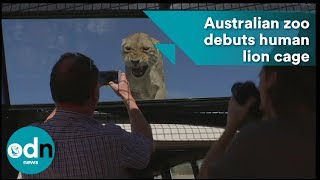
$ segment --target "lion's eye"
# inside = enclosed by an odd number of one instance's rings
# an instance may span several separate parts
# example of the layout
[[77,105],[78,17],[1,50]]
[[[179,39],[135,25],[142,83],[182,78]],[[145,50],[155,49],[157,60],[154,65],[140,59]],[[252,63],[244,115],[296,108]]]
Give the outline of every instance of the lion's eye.
[[144,50],[146,51],[150,49],[150,47],[143,47],[143,51]]
[[132,49],[129,47],[125,47],[125,51],[126,50],[128,51]]

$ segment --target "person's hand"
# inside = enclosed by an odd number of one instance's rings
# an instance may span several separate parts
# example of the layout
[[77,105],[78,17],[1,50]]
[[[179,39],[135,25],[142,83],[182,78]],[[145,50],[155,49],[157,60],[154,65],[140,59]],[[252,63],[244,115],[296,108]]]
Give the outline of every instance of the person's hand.
[[236,101],[234,97],[231,97],[230,101],[229,99],[228,110],[228,114],[227,121],[226,130],[236,131],[243,123],[247,117],[248,115],[248,113],[251,107],[256,100],[255,98],[251,97],[249,99],[246,103],[245,105],[239,105],[237,101]]
[[127,102],[129,100],[134,100],[131,93],[130,88],[130,86],[125,74],[126,73],[121,73],[119,83],[117,84],[111,81],[112,82],[109,82],[110,87],[114,90],[115,93],[123,99],[123,101]]

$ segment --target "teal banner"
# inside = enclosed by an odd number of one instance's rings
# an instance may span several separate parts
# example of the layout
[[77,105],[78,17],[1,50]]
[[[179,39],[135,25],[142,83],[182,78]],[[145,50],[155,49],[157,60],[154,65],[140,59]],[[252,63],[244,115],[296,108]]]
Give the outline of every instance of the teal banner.
[[[314,66],[316,57],[315,49],[316,45],[315,22],[315,12],[292,12],[270,11],[144,11],[147,16],[174,42],[174,45],[179,48],[197,65],[235,65],[239,66],[274,65]],[[167,45],[161,47],[160,51],[172,62],[180,60],[175,58],[173,47]],[[171,50],[166,50],[167,46]]]

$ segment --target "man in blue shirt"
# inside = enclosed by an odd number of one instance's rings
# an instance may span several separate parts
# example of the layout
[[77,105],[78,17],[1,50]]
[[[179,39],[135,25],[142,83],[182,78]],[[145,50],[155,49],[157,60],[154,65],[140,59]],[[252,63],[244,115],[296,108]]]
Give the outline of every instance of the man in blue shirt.
[[120,75],[118,84],[111,82],[108,85],[121,97],[127,108],[131,125],[131,133],[128,132],[113,124],[109,124],[103,125],[92,117],[99,100],[99,92],[100,84],[98,83],[99,71],[92,60],[88,57],[79,53],[64,53],[55,65],[52,70],[50,82],[52,97],[55,103],[56,108],[50,115],[44,123],[34,125],[46,130],[51,136],[55,144],[56,150],[55,156],[51,165],[44,171],[40,173],[31,175],[22,174],[22,178],[52,178],[56,179],[65,178],[83,178],[87,179],[98,178],[126,178],[130,177],[129,169],[143,169],[147,167],[153,150],[153,141],[151,128],[144,117],[131,94],[129,84],[124,73]]

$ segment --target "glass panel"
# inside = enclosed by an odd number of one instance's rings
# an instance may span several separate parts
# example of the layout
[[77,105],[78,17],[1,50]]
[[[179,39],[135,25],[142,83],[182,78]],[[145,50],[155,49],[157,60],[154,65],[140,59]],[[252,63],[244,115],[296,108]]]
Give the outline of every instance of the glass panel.
[[[2,20],[3,25],[4,41],[10,98],[12,104],[34,104],[53,103],[50,90],[49,79],[52,68],[62,53],[69,51],[74,52],[80,52],[87,55],[93,59],[100,70],[118,70],[125,71],[125,66],[135,67],[135,70],[129,70],[127,75],[130,73],[131,77],[143,75],[130,84],[143,96],[142,99],[154,99],[156,94],[159,90],[150,84],[147,77],[151,77],[148,72],[156,65],[152,62],[159,62],[163,61],[164,83],[167,87],[160,91],[166,91],[166,96],[159,99],[193,98],[216,97],[223,97],[230,96],[230,89],[233,83],[237,81],[254,80],[257,84],[260,67],[196,66],[178,47],[176,51],[176,65],[172,64],[163,56],[158,55],[156,60],[151,58],[149,50],[154,50],[142,46],[149,45],[153,38],[131,38],[132,42],[128,51],[139,47],[139,52],[137,57],[133,55],[127,58],[126,65],[122,53],[122,40],[135,33],[140,32],[144,32],[162,43],[172,43],[153,22],[147,18],[100,18],[98,19],[49,19]],[[120,98],[116,96],[110,88],[106,86],[101,89],[100,102],[111,101],[120,101]],[[140,60],[136,67],[132,61]],[[158,78],[154,82],[160,82]],[[143,87],[147,90],[142,92]]]

